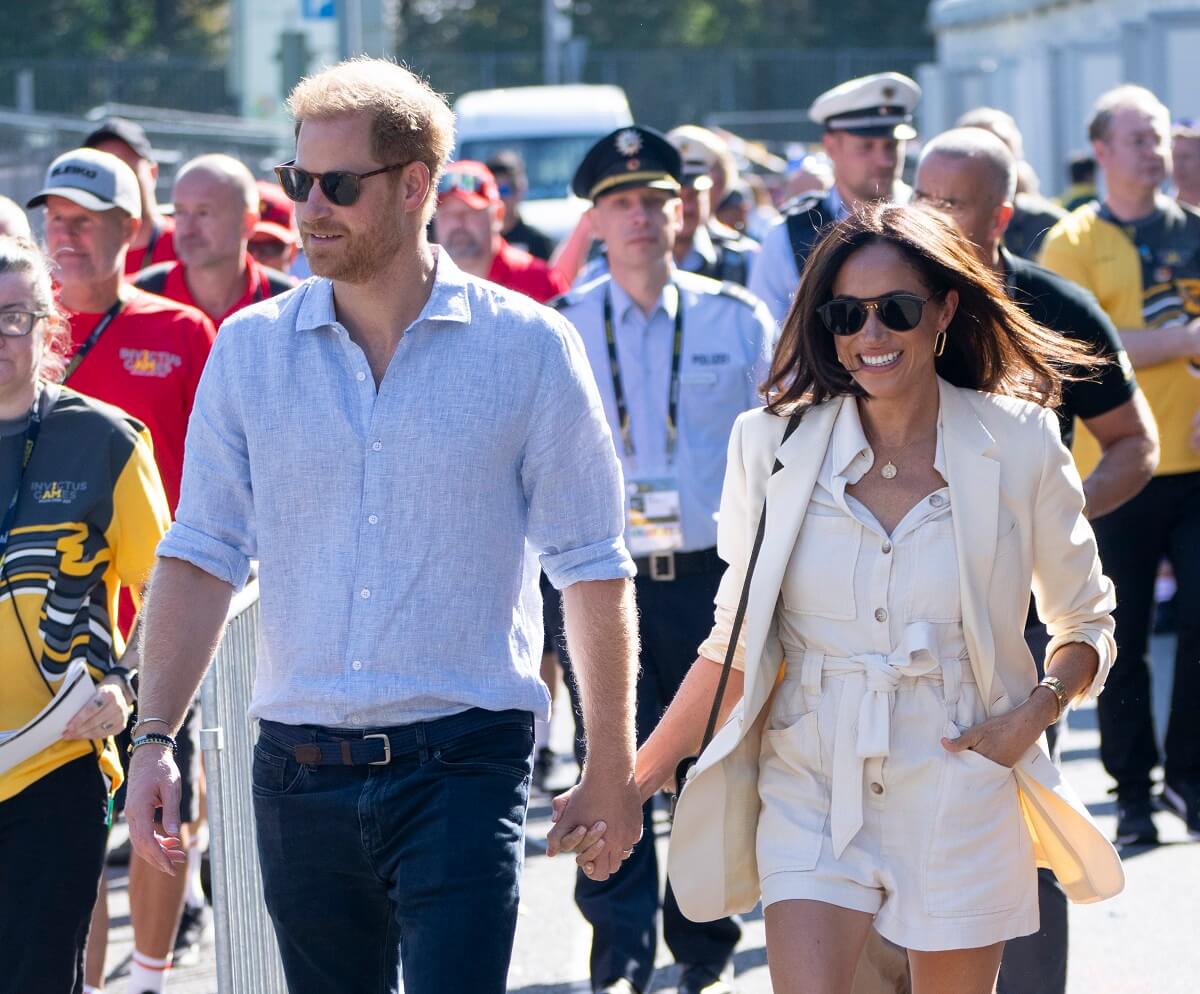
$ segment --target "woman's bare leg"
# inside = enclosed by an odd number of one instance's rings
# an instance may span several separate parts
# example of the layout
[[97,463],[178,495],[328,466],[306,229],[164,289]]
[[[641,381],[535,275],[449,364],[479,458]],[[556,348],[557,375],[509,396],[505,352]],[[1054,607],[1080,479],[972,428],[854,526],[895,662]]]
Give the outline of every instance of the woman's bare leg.
[[850,994],[859,958],[873,921],[873,915],[811,900],[789,900],[772,904],[765,911],[767,955],[774,994]]
[[1001,942],[985,947],[937,952],[909,951],[914,994],[944,994],[949,991],[958,994],[990,994],[994,991],[1004,946]]

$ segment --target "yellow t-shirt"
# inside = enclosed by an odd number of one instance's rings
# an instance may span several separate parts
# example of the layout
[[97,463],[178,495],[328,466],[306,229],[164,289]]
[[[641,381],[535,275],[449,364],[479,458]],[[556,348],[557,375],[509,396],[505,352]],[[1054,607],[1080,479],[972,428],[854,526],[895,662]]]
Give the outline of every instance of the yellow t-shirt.
[[[1171,201],[1163,200],[1156,215],[1134,226],[1115,222],[1098,203],[1085,204],[1058,222],[1047,235],[1041,251],[1041,264],[1091,291],[1121,333],[1185,323],[1200,314],[1200,213]],[[1200,410],[1200,363],[1181,358],[1161,364],[1137,368],[1137,377],[1158,422],[1161,453],[1157,476],[1200,470],[1200,453],[1190,446],[1191,422]],[[1081,472],[1086,476],[1099,460],[1099,446],[1086,430],[1076,433],[1075,454]]]
[[[52,388],[43,404],[43,421],[28,467],[21,473],[20,458],[26,432],[15,429],[0,437],[0,507],[7,508],[14,486],[20,485],[15,524],[4,551],[0,584],[0,729],[15,729],[25,724],[46,705],[73,660],[84,660],[98,682],[121,655],[125,646],[115,622],[121,585],[136,587],[148,580],[157,544],[169,525],[169,512],[146,428],[122,411],[63,388]],[[122,774],[112,739],[102,742],[61,740],[0,776],[0,801],[6,800],[48,773],[83,755],[99,752],[101,769],[115,788]]]

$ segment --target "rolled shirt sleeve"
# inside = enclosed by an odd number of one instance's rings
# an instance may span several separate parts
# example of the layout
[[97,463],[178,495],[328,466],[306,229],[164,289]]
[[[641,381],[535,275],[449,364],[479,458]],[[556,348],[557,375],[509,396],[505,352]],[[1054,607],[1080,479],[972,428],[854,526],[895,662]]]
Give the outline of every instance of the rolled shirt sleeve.
[[182,559],[240,590],[245,585],[255,553],[253,503],[248,450],[240,398],[235,394],[239,379],[232,370],[237,358],[232,354],[237,334],[228,332],[218,337],[200,380],[188,426],[181,493],[176,518],[157,550],[159,557]]
[[528,505],[527,539],[540,555],[541,566],[556,590],[581,581],[629,578],[636,570],[623,541],[624,503],[622,474],[596,385],[576,330],[564,319],[555,314],[551,321],[558,333],[559,347],[551,351],[543,368],[520,472]]
[[788,312],[799,281],[799,277],[785,221],[780,221],[769,230],[764,238],[762,250],[750,274],[748,289],[763,301],[776,322],[781,325]]
[[1083,513],[1084,499],[1081,481],[1070,454],[1060,440],[1054,412],[1043,410],[1043,468],[1038,490],[1034,532],[1033,590],[1039,613],[1051,637],[1044,656],[1047,663],[1060,646],[1075,642],[1087,644],[1098,653],[1097,674],[1082,697],[1089,701],[1101,693],[1116,653],[1112,612],[1116,602],[1113,584],[1102,572],[1093,530]]

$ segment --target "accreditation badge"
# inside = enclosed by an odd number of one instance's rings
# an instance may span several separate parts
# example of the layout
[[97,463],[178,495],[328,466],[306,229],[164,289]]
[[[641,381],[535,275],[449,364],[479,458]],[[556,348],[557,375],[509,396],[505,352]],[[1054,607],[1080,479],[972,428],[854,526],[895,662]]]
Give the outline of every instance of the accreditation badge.
[[675,480],[670,478],[631,478],[626,483],[627,507],[625,541],[630,553],[634,558],[674,551],[682,546],[683,540],[679,491]]

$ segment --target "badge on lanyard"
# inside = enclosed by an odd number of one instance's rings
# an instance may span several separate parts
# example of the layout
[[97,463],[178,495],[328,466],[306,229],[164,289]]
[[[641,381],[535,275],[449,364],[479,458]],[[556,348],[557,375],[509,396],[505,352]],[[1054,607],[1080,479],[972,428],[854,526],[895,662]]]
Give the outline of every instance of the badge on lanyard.
[[671,552],[681,547],[683,543],[680,496],[676,481],[667,477],[654,478],[630,478],[626,484],[627,509],[625,541],[631,555],[638,558],[658,553]]

